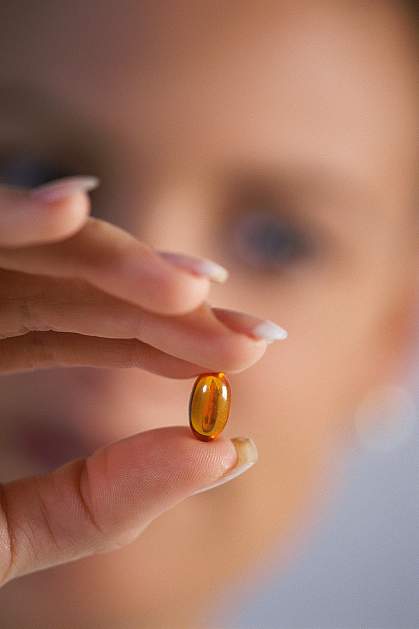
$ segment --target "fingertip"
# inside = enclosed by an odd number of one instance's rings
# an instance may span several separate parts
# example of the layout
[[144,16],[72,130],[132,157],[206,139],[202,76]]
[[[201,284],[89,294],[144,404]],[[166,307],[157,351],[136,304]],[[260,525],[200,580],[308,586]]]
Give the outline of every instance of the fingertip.
[[42,227],[46,232],[48,240],[57,240],[63,238],[67,238],[80,230],[85,223],[90,213],[90,200],[88,193],[99,186],[99,178],[91,176],[74,176],[52,181],[27,191],[27,197],[30,204],[36,206]]
[[241,475],[253,466],[258,461],[258,452],[255,442],[249,437],[235,437],[230,440],[230,442],[236,453],[234,463],[227,468],[225,473],[219,478],[213,482],[195,491],[193,495],[207,491],[226,483],[236,478]]
[[0,187],[0,246],[15,247],[37,245],[66,238],[77,232],[84,224],[88,217],[90,209],[90,201],[85,191],[76,190],[71,194],[47,201],[35,195],[33,190],[26,190],[15,188]]
[[192,311],[199,307],[207,298],[210,286],[209,280],[204,277],[195,277],[191,276],[185,272],[179,271],[179,275],[176,274],[172,281],[168,283],[165,305],[167,308],[166,314],[182,315]]
[[[162,315],[184,315],[198,308],[207,298],[210,287],[210,283],[208,278],[191,275],[187,272],[165,264],[163,268],[159,268],[160,260],[156,267],[150,266],[151,272],[153,276],[148,284],[148,292],[149,310]],[[141,296],[144,300],[146,286],[143,283],[143,291]]]
[[[112,446],[112,454],[107,459],[114,476],[121,475],[121,470],[130,467],[133,471],[136,467],[143,478],[148,468],[149,479],[153,478],[154,492],[158,493],[162,487],[171,494],[179,499],[191,494],[198,488],[214,481],[222,476],[236,464],[238,455],[235,445],[230,439],[222,437],[210,442],[204,442],[197,439],[188,426],[179,425],[153,429],[128,438]],[[114,474],[117,468],[119,473]]]
[[263,340],[254,340],[243,334],[231,332],[229,333],[215,336],[211,345],[211,356],[217,355],[217,362],[207,366],[215,371],[219,370],[234,373],[238,373],[252,366],[262,358],[267,349],[267,343]]
[[40,211],[46,236],[48,240],[57,240],[70,237],[79,231],[84,225],[89,218],[91,206],[90,200],[87,194],[83,192],[79,192],[67,197],[61,198],[47,204],[42,204]]

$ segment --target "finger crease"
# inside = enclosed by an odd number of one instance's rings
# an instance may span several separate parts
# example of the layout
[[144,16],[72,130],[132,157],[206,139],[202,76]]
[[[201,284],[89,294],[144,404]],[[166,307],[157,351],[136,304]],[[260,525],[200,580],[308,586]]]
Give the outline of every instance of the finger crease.
[[38,481],[35,481],[35,486],[39,502],[40,512],[45,524],[45,527],[49,534],[56,548],[61,551],[60,545],[51,525],[50,521],[49,512],[47,505],[43,497],[41,488],[38,483]]
[[85,491],[83,488],[83,480],[85,480],[88,488],[90,488],[90,484],[88,467],[86,458],[79,462],[80,467],[77,471],[77,475],[76,479],[79,498],[85,516],[92,526],[96,532],[100,532],[98,533],[105,538],[106,536],[104,530],[101,528],[96,519],[85,495]]
[[5,570],[0,579],[0,584],[6,583],[11,577],[13,568],[16,564],[17,550],[17,545],[10,519],[8,511],[9,509],[6,490],[3,484],[0,482],[0,512],[3,516],[4,524],[4,528],[6,535],[6,539],[8,558],[7,564]]

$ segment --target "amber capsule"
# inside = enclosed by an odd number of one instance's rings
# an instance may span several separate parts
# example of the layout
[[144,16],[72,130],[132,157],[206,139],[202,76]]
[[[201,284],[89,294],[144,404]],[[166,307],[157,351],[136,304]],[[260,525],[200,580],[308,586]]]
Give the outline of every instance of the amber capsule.
[[222,372],[201,374],[195,381],[191,394],[189,404],[189,420],[190,426],[195,436],[199,439],[205,441],[215,440],[223,430],[228,420],[229,416],[231,401],[231,387],[226,375]]

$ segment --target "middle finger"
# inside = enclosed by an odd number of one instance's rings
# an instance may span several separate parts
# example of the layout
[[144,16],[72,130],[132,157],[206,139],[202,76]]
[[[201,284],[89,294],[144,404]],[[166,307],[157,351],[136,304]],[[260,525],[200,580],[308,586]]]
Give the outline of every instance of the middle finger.
[[46,331],[67,332],[98,337],[120,339],[137,339],[173,356],[215,371],[220,369],[233,371],[247,368],[258,360],[266,350],[266,341],[251,336],[252,321],[256,325],[260,320],[249,316],[245,318],[246,324],[240,329],[240,317],[236,318],[229,328],[219,320],[209,304],[205,303],[187,314],[167,316],[153,313],[107,294],[80,280],[62,279],[27,275],[14,272],[0,271],[0,301],[0,332],[3,337],[17,336],[33,331]]

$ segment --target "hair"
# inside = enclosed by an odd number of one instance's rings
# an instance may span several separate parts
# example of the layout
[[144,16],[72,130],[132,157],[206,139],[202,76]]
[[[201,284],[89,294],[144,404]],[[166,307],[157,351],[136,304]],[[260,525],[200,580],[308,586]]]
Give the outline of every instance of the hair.
[[407,13],[407,15],[409,22],[411,21],[414,23],[411,23],[412,28],[417,40],[418,32],[419,3],[415,0],[403,0],[402,4]]
[[[410,11],[411,11],[414,16],[417,17],[419,8],[418,5],[417,0],[405,0],[407,6],[409,10]],[[417,28],[417,23],[416,26]]]

